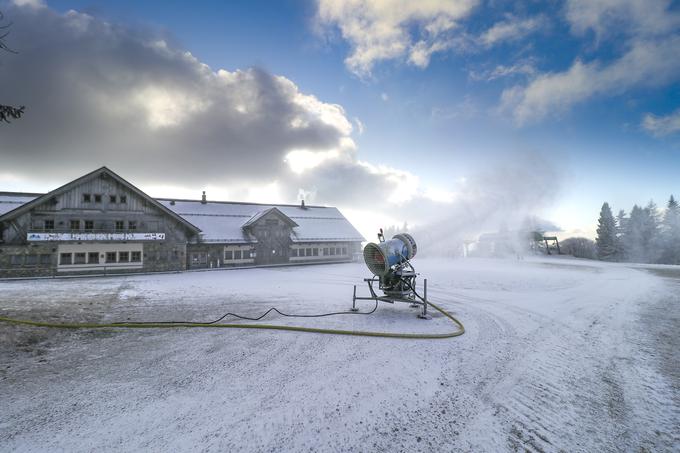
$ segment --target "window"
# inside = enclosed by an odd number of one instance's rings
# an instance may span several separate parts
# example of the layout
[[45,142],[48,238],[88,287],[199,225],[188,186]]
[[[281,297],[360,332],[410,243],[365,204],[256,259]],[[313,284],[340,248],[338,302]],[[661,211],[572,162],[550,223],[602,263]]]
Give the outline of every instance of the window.
[[192,253],[191,256],[191,260],[193,264],[206,264],[207,262],[207,253],[205,252],[198,252],[196,253]]
[[324,256],[328,256],[329,254],[329,248],[323,248],[323,254]]
[[89,252],[88,255],[88,263],[91,264],[98,264],[99,262],[99,253],[97,252]]
[[53,230],[54,228],[54,220],[50,219],[44,221],[44,229],[47,230]]
[[74,254],[74,264],[86,264],[86,253],[82,252],[79,252]]
[[61,253],[60,256],[60,264],[63,265],[71,265],[72,263],[72,254],[70,253]]
[[102,195],[100,194],[96,194],[95,193],[94,198],[95,203],[101,203],[102,199]]
[[38,264],[38,255],[30,254],[32,255],[26,255],[25,260],[25,264],[27,265],[34,266]]
[[119,221],[115,221],[115,229],[120,231],[124,229],[124,221],[120,220]]
[[114,204],[117,203],[117,196],[115,195],[110,195],[109,198],[109,202]]
[[122,204],[126,204],[127,200],[127,197],[125,195],[121,195],[120,198],[120,203]]
[[330,255],[333,256],[335,255],[335,249],[336,248],[332,247],[328,250],[330,251]]
[[84,203],[88,203],[91,202],[91,195],[86,193],[87,194],[83,194],[83,201]]
[[73,230],[79,230],[80,228],[80,220],[71,220],[70,223],[70,229]]
[[313,256],[319,256],[319,250],[318,248],[314,248],[312,249],[313,253]]
[[233,258],[233,252],[231,251],[225,251],[225,255],[224,259],[227,260],[232,260]]
[[243,254],[242,257],[244,259],[249,259],[250,257],[250,250],[243,250],[242,253]]
[[342,249],[342,255],[347,255],[347,249],[348,248],[344,247]]
[[241,259],[242,258],[242,254],[241,250],[235,250],[234,253],[234,259],[237,260]]
[[85,220],[84,223],[85,230],[93,230],[94,228],[94,221],[90,220]]
[[129,262],[129,252],[125,251],[126,252],[119,252],[119,262]]
[[301,258],[302,257],[306,256],[305,250],[306,249],[302,248],[298,250],[298,254]]
[[10,264],[13,266],[21,266],[23,263],[23,255],[10,255]]
[[141,252],[139,251],[134,251],[132,252],[131,253],[131,261],[134,262],[141,262]]
[[341,249],[340,247],[336,247],[336,255],[341,255]]
[[41,254],[40,257],[40,264],[43,265],[50,265],[51,263],[51,255],[49,254]]
[[106,263],[115,263],[116,261],[116,252],[106,252]]
[[306,256],[312,256],[312,248],[307,248],[306,251]]
[[291,257],[297,257],[298,255],[298,249],[293,248],[291,251]]
[[128,221],[128,229],[131,230],[136,230],[137,228],[137,222],[135,221]]

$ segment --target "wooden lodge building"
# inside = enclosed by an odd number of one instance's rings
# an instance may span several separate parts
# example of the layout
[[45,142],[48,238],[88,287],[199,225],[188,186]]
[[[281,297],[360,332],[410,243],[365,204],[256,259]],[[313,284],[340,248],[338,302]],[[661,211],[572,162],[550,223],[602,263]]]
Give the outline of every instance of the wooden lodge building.
[[299,205],[270,205],[251,203],[207,201],[205,191],[201,200],[153,199],[107,168],[103,167],[45,194],[0,192],[0,278],[17,277],[134,272],[179,271],[190,269],[306,263],[349,262],[361,249],[361,242],[365,240],[337,208]]

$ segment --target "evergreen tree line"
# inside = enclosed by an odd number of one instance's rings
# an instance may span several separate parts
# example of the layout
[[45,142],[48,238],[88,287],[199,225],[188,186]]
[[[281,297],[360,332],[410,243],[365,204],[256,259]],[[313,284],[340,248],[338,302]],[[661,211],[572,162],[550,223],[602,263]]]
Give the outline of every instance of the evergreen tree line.
[[680,207],[672,194],[664,210],[659,210],[656,204],[651,200],[645,207],[634,205],[629,215],[621,209],[615,217],[608,203],[603,204],[600,213],[595,244],[596,257],[601,260],[647,263],[672,264],[680,264]]

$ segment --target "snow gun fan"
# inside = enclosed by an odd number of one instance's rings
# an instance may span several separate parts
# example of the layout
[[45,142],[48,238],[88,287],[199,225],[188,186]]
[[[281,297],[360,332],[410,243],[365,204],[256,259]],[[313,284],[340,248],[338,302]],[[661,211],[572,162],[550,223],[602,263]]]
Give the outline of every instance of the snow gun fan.
[[[417,244],[411,235],[406,233],[397,234],[391,239],[386,241],[382,229],[378,234],[379,242],[366,244],[363,253],[364,260],[369,270],[373,273],[373,277],[364,279],[368,286],[370,297],[356,297],[356,284],[354,288],[352,311],[357,311],[356,300],[371,300],[391,303],[398,302],[410,303],[412,307],[422,307],[419,317],[429,319],[427,312],[427,280],[424,280],[423,296],[418,295],[416,291],[416,279],[417,275],[410,261],[417,254]],[[377,295],[374,286],[377,282],[378,290],[382,291],[384,295]]]

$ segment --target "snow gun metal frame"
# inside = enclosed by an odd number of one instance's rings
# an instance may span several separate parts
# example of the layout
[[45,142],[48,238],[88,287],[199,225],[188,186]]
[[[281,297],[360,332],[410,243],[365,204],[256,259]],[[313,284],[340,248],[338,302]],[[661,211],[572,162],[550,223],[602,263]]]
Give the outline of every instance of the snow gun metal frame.
[[[422,307],[418,317],[424,319],[431,319],[427,312],[427,279],[424,279],[423,292],[422,298],[416,291],[416,279],[418,275],[410,262],[417,252],[417,245],[412,236],[406,233],[396,234],[391,240],[385,241],[383,230],[381,228],[378,234],[379,243],[368,243],[363,251],[364,260],[369,270],[373,273],[373,277],[364,279],[368,286],[370,297],[357,297],[356,292],[356,285],[354,285],[353,300],[351,311],[358,311],[356,300],[365,300],[380,301],[389,303],[400,302],[409,303],[412,308]],[[378,295],[374,286],[377,282],[379,290],[385,295]]]

